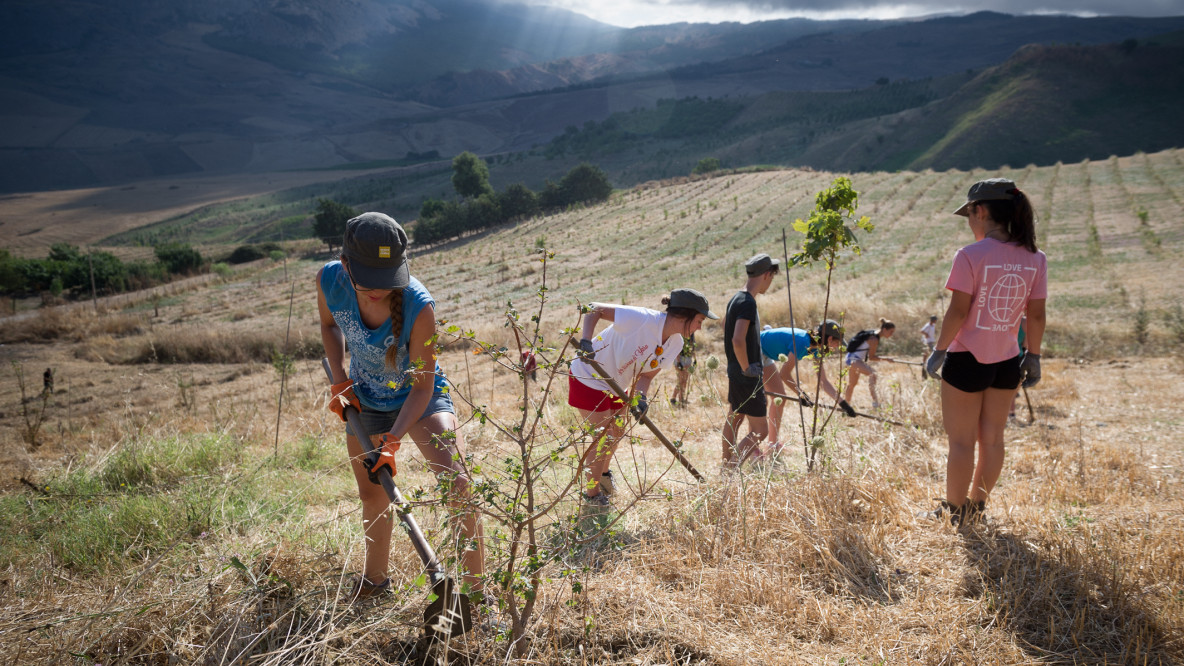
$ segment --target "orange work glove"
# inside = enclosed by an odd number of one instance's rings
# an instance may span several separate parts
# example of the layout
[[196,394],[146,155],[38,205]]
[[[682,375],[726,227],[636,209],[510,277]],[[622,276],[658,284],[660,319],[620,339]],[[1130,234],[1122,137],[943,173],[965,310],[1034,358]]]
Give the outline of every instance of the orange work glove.
[[328,405],[328,409],[337,415],[343,422],[347,421],[344,410],[346,406],[352,406],[361,412],[361,404],[355,394],[353,387],[353,380],[349,379],[331,386],[331,394]]
[[378,474],[381,469],[387,468],[393,479],[397,472],[394,454],[401,447],[401,442],[388,433],[381,436],[379,442],[370,455],[365,456],[362,461],[367,471],[369,479],[372,483],[380,485],[380,479]]

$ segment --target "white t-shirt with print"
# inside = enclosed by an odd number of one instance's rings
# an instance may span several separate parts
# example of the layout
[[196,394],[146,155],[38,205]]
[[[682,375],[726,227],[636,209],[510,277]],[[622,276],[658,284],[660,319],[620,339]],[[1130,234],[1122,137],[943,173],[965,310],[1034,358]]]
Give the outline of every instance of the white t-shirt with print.
[[[667,318],[666,313],[632,306],[615,306],[614,323],[592,339],[596,360],[622,388],[630,392],[638,376],[644,372],[672,368],[684,344],[682,335],[676,333],[663,342],[660,337]],[[571,363],[571,373],[580,382],[592,388],[611,393],[609,386],[597,377],[596,372],[582,360],[578,358]]]

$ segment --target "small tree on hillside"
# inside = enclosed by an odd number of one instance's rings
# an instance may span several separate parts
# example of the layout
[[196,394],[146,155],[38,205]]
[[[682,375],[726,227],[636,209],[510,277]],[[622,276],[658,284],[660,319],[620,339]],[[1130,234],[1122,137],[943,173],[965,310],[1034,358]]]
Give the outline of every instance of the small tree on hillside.
[[701,174],[710,173],[721,169],[721,163],[719,159],[714,157],[707,157],[700,160],[692,171],[693,174]]
[[563,195],[565,204],[584,203],[597,203],[607,200],[613,191],[613,187],[604,172],[597,166],[587,163],[582,163],[569,171],[560,181],[559,188]]
[[319,198],[314,219],[313,228],[315,236],[328,245],[330,254],[332,254],[334,245],[342,243],[347,221],[358,215],[357,211],[351,207],[329,199]]
[[455,156],[452,163],[453,169],[452,183],[457,193],[462,197],[468,199],[476,198],[484,194],[494,194],[493,188],[489,185],[489,172],[487,164],[480,158],[471,152],[465,151]]
[[204,262],[200,253],[187,244],[173,242],[158,246],[154,250],[155,255],[171,274],[189,274],[196,273]]
[[500,207],[502,218],[506,221],[529,218],[539,213],[539,197],[522,183],[511,184],[503,193],[498,196],[498,203]]
[[[791,266],[807,266],[820,261],[826,264],[827,272],[827,282],[823,313],[824,321],[828,316],[833,272],[839,251],[849,249],[858,256],[862,251],[852,228],[847,226],[848,222],[853,222],[855,228],[870,232],[875,228],[867,216],[854,217],[858,206],[858,194],[847,177],[840,177],[834,180],[831,186],[816,195],[816,205],[807,220],[797,219],[793,226],[796,231],[804,235],[798,252],[788,258]],[[810,441],[805,443],[807,450],[807,469],[813,469],[814,455],[820,440],[819,431],[826,423],[819,423],[818,397],[821,391],[821,373],[819,373],[814,394],[813,418]]]

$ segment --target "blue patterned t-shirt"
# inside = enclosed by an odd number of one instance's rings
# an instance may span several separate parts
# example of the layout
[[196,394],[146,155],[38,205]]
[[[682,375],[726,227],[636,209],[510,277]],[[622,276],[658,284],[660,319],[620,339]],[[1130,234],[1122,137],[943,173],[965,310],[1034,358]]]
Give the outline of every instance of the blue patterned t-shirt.
[[[337,325],[343,334],[350,354],[349,376],[354,382],[354,390],[360,402],[368,408],[383,411],[394,411],[402,406],[411,389],[410,362],[408,345],[413,325],[422,308],[435,302],[425,287],[413,276],[403,293],[403,320],[397,343],[399,348],[395,368],[388,368],[385,361],[386,349],[396,342],[389,316],[377,329],[371,329],[363,322],[355,293],[349,278],[340,261],[333,261],[324,266],[321,277],[321,286],[328,307]],[[435,369],[434,393],[441,393],[448,384],[438,362]]]

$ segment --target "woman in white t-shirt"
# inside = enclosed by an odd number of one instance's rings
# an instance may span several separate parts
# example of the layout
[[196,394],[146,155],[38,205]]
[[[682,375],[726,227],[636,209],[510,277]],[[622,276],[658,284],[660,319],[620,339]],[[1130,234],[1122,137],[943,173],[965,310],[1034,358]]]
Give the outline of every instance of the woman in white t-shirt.
[[[925,367],[930,374],[941,377],[942,418],[949,442],[945,501],[932,515],[961,525],[976,519],[985,508],[986,500],[1000,475],[1004,458],[1004,432],[1010,404],[1021,383],[1027,388],[1040,380],[1040,349],[1045,326],[1045,302],[1047,294],[1047,263],[1045,255],[1036,248],[1034,213],[1029,199],[1009,180],[998,178],[978,182],[970,188],[967,200],[954,214],[966,216],[976,242],[957,250],[946,285],[952,296],[933,352]],[[1017,336],[1017,328],[1025,314],[1027,353],[1021,356]]]
[[[706,318],[719,319],[711,312],[704,294],[692,289],[677,289],[661,301],[667,307],[665,312],[630,306],[593,303],[583,318],[579,348],[581,356],[591,356],[636,402],[633,411],[640,416],[648,407],[647,392],[653,379],[660,370],[673,367],[686,339],[697,332]],[[569,403],[594,430],[603,430],[603,443],[599,435],[585,453],[582,463],[588,478],[583,497],[590,504],[605,506],[615,487],[609,466],[623,432],[625,403],[613,395],[610,388],[580,356],[572,362],[569,380]],[[613,323],[596,336],[595,329],[601,319]]]

